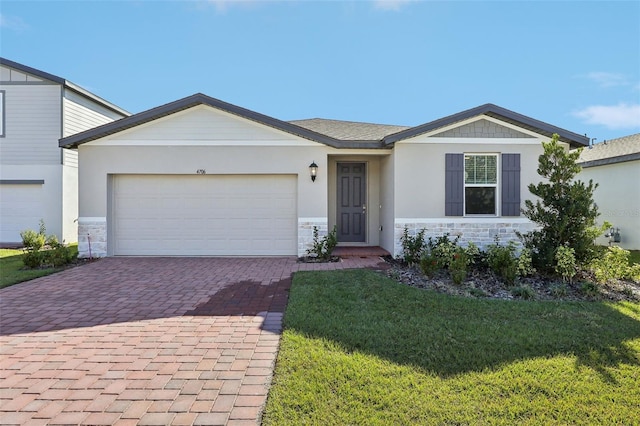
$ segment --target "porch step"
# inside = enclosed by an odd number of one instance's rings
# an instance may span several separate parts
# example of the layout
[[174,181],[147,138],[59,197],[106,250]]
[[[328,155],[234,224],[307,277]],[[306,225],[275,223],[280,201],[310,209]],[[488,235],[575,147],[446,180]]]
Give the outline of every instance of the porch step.
[[332,255],[337,256],[342,258],[353,257],[381,257],[390,255],[390,253],[378,246],[368,246],[364,247],[360,246],[340,246],[342,247],[337,247],[333,250]]

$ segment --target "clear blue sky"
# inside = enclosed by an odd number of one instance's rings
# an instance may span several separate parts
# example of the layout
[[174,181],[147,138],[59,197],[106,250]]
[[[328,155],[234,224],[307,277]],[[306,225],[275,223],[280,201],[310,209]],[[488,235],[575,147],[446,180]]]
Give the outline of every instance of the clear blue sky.
[[477,1],[272,1],[46,1],[1,1],[0,6],[0,52],[3,57],[61,76],[134,113],[199,92],[283,120],[317,117],[388,124],[416,125],[486,103],[492,103],[592,138],[597,142],[640,132],[640,1],[567,1],[563,2]]

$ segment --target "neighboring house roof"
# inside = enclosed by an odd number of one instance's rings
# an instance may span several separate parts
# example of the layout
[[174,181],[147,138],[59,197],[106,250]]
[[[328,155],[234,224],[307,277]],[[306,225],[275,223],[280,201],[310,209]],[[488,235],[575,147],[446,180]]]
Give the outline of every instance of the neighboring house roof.
[[589,142],[589,138],[540,121],[509,110],[490,103],[473,108],[418,126],[413,127],[385,138],[383,143],[390,144],[408,138],[420,135],[478,115],[486,115],[551,138],[554,133],[558,134],[563,142],[569,143],[571,147],[587,146]]
[[640,160],[640,133],[606,141],[590,146],[589,148],[583,149],[578,160],[578,164],[585,168],[636,160]]
[[77,93],[86,97],[108,109],[109,109],[121,115],[128,116],[132,114],[116,105],[115,105],[79,86],[63,78],[57,76],[28,66],[0,57],[0,64],[20,71],[29,74],[57,83]]
[[411,128],[407,126],[387,125],[337,120],[315,118],[303,120],[294,120],[288,122],[298,126],[306,128],[313,131],[327,135],[340,140],[380,140],[387,136]]
[[554,133],[560,134],[560,139],[575,147],[588,145],[588,138],[510,111],[492,104],[488,104],[424,124],[414,127],[383,125],[332,120],[314,119],[285,122],[199,93],[80,133],[59,140],[60,146],[70,148],[176,113],[198,105],[206,105],[276,129],[337,148],[354,148],[389,149],[396,142],[479,115],[484,114],[519,126],[549,137]]

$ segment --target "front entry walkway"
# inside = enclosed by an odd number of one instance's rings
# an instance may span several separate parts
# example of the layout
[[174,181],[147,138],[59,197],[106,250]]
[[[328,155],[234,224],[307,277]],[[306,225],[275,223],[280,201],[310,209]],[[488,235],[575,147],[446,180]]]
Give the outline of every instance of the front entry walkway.
[[314,270],[379,267],[383,262],[377,257],[361,257],[329,264],[300,264],[293,258],[110,258],[0,290],[0,424],[41,425],[73,424],[208,425],[255,425],[259,423],[272,375],[292,273],[301,270]]

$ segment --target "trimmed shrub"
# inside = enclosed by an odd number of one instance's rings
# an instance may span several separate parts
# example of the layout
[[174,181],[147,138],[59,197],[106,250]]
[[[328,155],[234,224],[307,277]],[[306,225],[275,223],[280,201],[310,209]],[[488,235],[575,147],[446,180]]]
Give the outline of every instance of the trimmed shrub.
[[454,283],[459,285],[466,279],[467,273],[467,269],[470,262],[470,258],[466,251],[462,248],[458,248],[455,252],[449,264],[449,272]]
[[29,229],[21,232],[20,235],[22,239],[22,243],[25,249],[29,251],[37,251],[41,250],[44,246],[46,241],[46,235],[42,234]]
[[40,220],[39,233],[32,230],[25,230],[20,233],[24,247],[23,262],[25,266],[31,269],[46,266],[60,267],[65,265],[74,261],[77,255],[75,252],[65,245],[59,242],[57,237],[53,235],[46,236],[46,229],[44,221]]
[[604,283],[614,279],[630,279],[637,282],[640,281],[640,265],[636,265],[630,266],[629,261],[630,252],[621,248],[616,246],[609,247],[604,255],[592,261],[589,266],[599,283]]
[[489,268],[508,285],[513,285],[518,275],[518,264],[516,254],[516,244],[511,240],[506,247],[500,245],[497,237],[495,244],[492,244],[487,247],[487,254],[486,258]]
[[414,265],[419,263],[424,252],[427,247],[425,243],[424,236],[426,229],[421,229],[414,235],[410,235],[407,227],[405,225],[403,232],[403,234],[400,239],[402,246],[403,253],[402,254],[402,260],[409,265]]
[[563,281],[571,283],[577,271],[577,267],[575,255],[575,249],[564,246],[558,248],[555,256],[556,262],[555,271],[562,277]]
[[427,245],[431,254],[437,259],[440,267],[444,269],[448,269],[454,257],[454,254],[459,251],[458,243],[460,236],[456,236],[452,241],[448,232],[439,237],[436,237],[435,241],[431,238],[429,238]]

